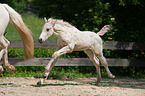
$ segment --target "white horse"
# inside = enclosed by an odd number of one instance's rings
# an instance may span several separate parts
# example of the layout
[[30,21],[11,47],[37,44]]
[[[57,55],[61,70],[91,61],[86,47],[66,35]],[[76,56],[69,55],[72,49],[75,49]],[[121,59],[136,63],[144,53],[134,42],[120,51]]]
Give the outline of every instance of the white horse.
[[[3,67],[7,69],[12,72],[15,72],[15,67],[9,64],[8,60],[8,56],[7,53],[8,55],[7,49],[10,43],[4,36],[4,33],[7,26],[10,20],[10,24],[15,28],[16,28],[22,39],[23,40],[24,50],[25,55],[26,59],[30,59],[33,58],[34,45],[33,40],[31,33],[31,31],[27,28],[22,19],[20,15],[16,11],[6,4],[0,4],[0,50],[1,48],[0,55],[0,61],[3,56],[3,66],[4,67],[0,66],[0,75],[3,71]],[[12,33],[11,35],[13,35]]]
[[108,77],[112,78],[116,78],[115,77],[110,71],[108,67],[108,65],[105,58],[104,57],[102,52],[103,50],[102,44],[102,40],[99,35],[103,35],[112,28],[110,27],[112,26],[108,25],[104,26],[97,34],[93,32],[87,31],[81,31],[76,28],[70,24],[62,20],[52,19],[51,18],[47,20],[44,18],[45,19],[45,23],[43,27],[42,32],[39,38],[39,42],[41,43],[44,41],[53,34],[57,36],[58,38],[58,46],[60,50],[56,51],[52,56],[52,58],[47,66],[46,65],[45,71],[43,75],[43,79],[40,80],[37,84],[37,85],[41,85],[46,78],[47,78],[50,71],[57,61],[60,55],[67,53],[71,53],[73,51],[83,51],[87,54],[94,64],[96,68],[97,72],[97,80],[96,84],[98,84],[99,83],[101,79],[100,68],[99,59],[105,68],[108,74]]

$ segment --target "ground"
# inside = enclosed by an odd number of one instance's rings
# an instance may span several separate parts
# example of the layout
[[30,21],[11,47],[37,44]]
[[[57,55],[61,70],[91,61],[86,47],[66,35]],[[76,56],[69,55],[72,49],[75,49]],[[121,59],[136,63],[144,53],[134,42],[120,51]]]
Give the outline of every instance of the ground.
[[145,79],[134,79],[128,78],[122,79],[120,78],[112,80],[113,79],[103,79],[99,85],[97,87],[95,84],[95,79],[97,78],[86,78],[72,79],[54,80],[55,79],[45,81],[45,83],[41,86],[36,86],[37,81],[41,80],[31,77],[18,77],[20,78],[14,77],[0,77],[0,96],[145,96]]

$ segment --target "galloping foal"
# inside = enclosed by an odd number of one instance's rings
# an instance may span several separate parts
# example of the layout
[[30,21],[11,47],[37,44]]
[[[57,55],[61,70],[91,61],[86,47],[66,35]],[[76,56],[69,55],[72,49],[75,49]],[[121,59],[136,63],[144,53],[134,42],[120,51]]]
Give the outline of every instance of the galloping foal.
[[50,17],[47,21],[45,17],[45,23],[43,27],[42,32],[39,38],[39,42],[41,43],[44,41],[53,34],[57,36],[58,38],[58,46],[60,50],[56,51],[52,56],[52,58],[47,66],[46,65],[45,71],[43,75],[43,79],[40,80],[37,84],[37,85],[41,85],[46,78],[47,78],[50,71],[57,61],[60,55],[67,53],[71,53],[73,51],[83,51],[87,54],[94,64],[96,68],[97,72],[97,80],[96,84],[98,84],[99,83],[101,79],[100,68],[99,59],[105,68],[108,74],[108,77],[112,78],[116,78],[115,77],[110,71],[108,67],[108,65],[104,56],[103,55],[102,50],[103,52],[102,41],[102,40],[99,35],[103,35],[108,31],[110,30],[110,25],[107,25],[102,28],[97,34],[93,32],[87,31],[82,31],[78,30],[78,29],[67,22],[62,21],[64,20],[51,19]]
[[[3,56],[3,63],[4,68],[5,68],[12,72],[15,72],[15,67],[9,64],[8,60],[8,56],[7,53],[8,55],[7,49],[10,43],[4,36],[4,33],[7,26],[10,20],[10,24],[15,28],[16,28],[22,39],[23,40],[24,50],[25,55],[26,59],[30,59],[33,58],[34,48],[33,37],[32,39],[31,31],[27,28],[22,19],[20,15],[16,11],[6,4],[0,4],[0,50],[1,48],[0,55],[0,61]],[[1,65],[0,68],[0,75],[3,71],[3,67]]]

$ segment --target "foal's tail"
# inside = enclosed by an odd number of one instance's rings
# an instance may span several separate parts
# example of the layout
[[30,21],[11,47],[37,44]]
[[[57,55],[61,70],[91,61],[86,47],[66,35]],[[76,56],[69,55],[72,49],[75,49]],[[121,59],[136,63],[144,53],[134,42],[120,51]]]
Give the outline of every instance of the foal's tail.
[[112,29],[112,25],[106,25],[96,34],[103,36],[104,34]]
[[32,36],[31,31],[27,28],[22,19],[20,13],[19,15],[16,11],[6,4],[3,4],[3,5],[8,12],[10,17],[10,21],[12,21],[9,23],[12,23],[12,26],[17,29],[17,30],[21,37],[23,42],[24,50],[25,55],[26,59],[30,59],[33,58],[34,50],[34,45]]

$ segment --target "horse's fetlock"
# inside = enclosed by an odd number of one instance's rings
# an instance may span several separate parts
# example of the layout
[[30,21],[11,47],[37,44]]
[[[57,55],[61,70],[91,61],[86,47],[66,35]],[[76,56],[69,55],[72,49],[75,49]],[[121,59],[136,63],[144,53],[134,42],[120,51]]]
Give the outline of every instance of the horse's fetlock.
[[4,73],[2,72],[4,71],[2,66],[0,66],[0,74]]
[[5,68],[6,68],[10,66],[10,65],[11,64],[7,63],[2,66]]

